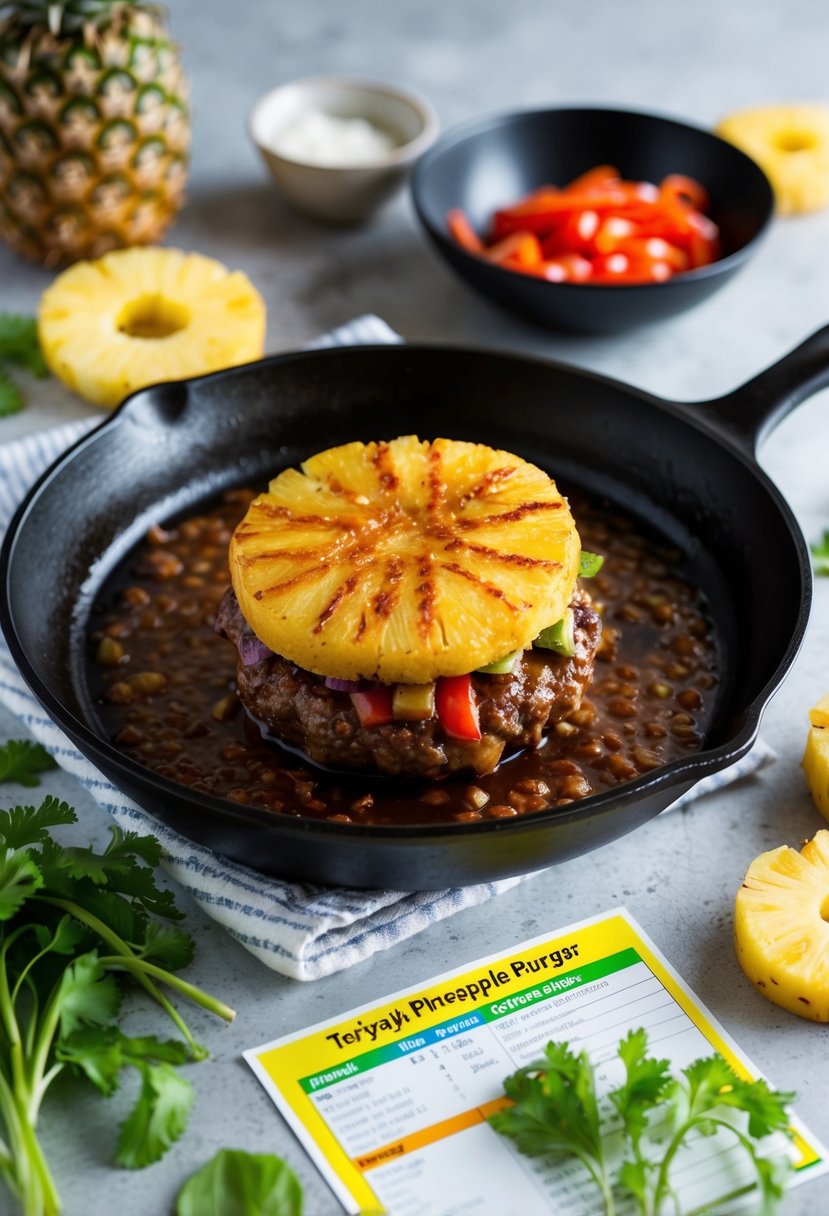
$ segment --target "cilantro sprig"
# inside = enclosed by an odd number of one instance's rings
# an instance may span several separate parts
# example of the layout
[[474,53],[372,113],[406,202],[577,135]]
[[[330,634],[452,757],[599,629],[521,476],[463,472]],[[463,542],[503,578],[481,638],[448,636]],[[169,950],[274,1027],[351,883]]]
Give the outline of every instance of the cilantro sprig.
[[23,395],[19,387],[7,372],[5,364],[11,363],[24,369],[37,378],[42,379],[49,375],[48,368],[39,343],[36,318],[0,311],[0,418],[17,412],[24,406]]
[[39,775],[56,767],[55,761],[42,745],[29,740],[10,739],[4,744],[0,744],[0,783],[16,783],[29,789],[40,784]]
[[[671,1169],[678,1153],[690,1138],[725,1130],[742,1147],[754,1170],[763,1216],[773,1216],[784,1190],[789,1163],[784,1155],[767,1156],[763,1140],[775,1132],[791,1137],[787,1107],[795,1095],[771,1090],[764,1080],[745,1081],[717,1054],[696,1061],[674,1076],[668,1060],[649,1057],[646,1031],[633,1030],[619,1043],[618,1054],[624,1068],[624,1083],[609,1093],[609,1113],[605,1116],[598,1098],[593,1067],[586,1052],[575,1053],[566,1043],[548,1042],[544,1058],[522,1068],[505,1080],[504,1089],[513,1104],[491,1116],[489,1121],[498,1133],[511,1138],[523,1154],[556,1162],[570,1156],[579,1159],[601,1193],[606,1216],[614,1216],[618,1201],[633,1200],[639,1216],[657,1216],[670,1200],[679,1212],[679,1199],[672,1186]],[[610,1147],[621,1131],[622,1155]],[[718,1204],[743,1192],[718,1197]]]
[[[178,1066],[207,1056],[167,992],[183,996],[230,1022],[235,1014],[226,1005],[174,974],[192,959],[192,941],[177,923],[182,917],[170,892],[158,887],[153,871],[161,856],[157,840],[111,826],[109,843],[102,851],[57,843],[52,830],[77,821],[73,808],[50,796],[38,806],[17,806],[0,813],[0,1173],[28,1216],[56,1216],[61,1206],[52,1175],[35,1132],[41,1103],[56,1077],[67,1071],[89,1082],[107,1097],[117,1090],[124,1068],[138,1072],[141,1084],[136,1104],[121,1127],[115,1157],[119,1165],[134,1169],[158,1160],[185,1129],[193,1097],[190,1082],[176,1071]],[[128,980],[135,981],[167,1014],[181,1037],[172,1040],[124,1035],[117,1020]]]

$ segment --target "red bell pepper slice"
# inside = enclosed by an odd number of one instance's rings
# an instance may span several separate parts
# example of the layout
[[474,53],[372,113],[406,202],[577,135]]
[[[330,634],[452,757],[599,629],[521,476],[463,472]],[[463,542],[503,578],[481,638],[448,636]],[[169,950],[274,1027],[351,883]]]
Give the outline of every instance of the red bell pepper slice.
[[371,728],[390,723],[393,719],[393,691],[391,687],[379,687],[349,694],[353,706],[358,716],[361,726],[365,728]]
[[536,235],[526,231],[518,231],[506,237],[502,240],[484,250],[484,256],[489,260],[499,263],[521,268],[537,266],[542,260],[541,247]]
[[436,705],[437,715],[445,733],[454,739],[475,741],[482,739],[478,711],[470,674],[458,676],[439,678],[436,685]]
[[463,210],[459,208],[453,208],[447,214],[447,226],[451,235],[461,247],[472,253],[482,253],[484,248],[483,243]]

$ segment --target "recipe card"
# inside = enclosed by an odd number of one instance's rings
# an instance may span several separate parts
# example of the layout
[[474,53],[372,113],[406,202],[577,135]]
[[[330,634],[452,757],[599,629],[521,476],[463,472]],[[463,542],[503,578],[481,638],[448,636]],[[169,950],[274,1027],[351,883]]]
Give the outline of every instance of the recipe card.
[[[624,908],[618,909],[445,974],[428,983],[245,1052],[246,1059],[349,1213],[384,1210],[394,1216],[488,1216],[492,1213],[521,1212],[523,1216],[589,1216],[600,1210],[593,1182],[575,1157],[554,1165],[523,1155],[487,1123],[487,1116],[509,1104],[502,1089],[505,1076],[541,1057],[548,1040],[567,1041],[575,1051],[587,1050],[594,1067],[599,1099],[624,1081],[617,1045],[630,1029],[646,1029],[650,1054],[670,1060],[674,1072],[717,1050],[740,1075],[753,1080],[760,1074],[702,1005]],[[675,1158],[672,1179],[684,1211],[690,1211],[755,1181],[731,1133],[721,1130],[714,1136],[699,1136]],[[827,1152],[796,1119],[793,1182],[827,1170]]]

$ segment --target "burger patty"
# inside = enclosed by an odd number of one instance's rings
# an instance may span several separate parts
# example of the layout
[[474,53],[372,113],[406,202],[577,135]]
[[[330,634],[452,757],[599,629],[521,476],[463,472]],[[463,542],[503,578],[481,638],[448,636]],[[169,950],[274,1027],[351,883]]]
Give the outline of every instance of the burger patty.
[[592,679],[594,658],[601,634],[601,622],[586,591],[577,589],[571,602],[575,624],[575,654],[569,658],[547,650],[525,650],[508,675],[472,675],[482,736],[478,741],[455,740],[446,735],[437,717],[418,722],[395,722],[372,728],[362,726],[348,694],[328,689],[321,678],[268,651],[258,642],[242,614],[232,588],[220,603],[215,628],[241,651],[236,674],[238,693],[243,706],[268,734],[300,750],[316,763],[332,768],[379,771],[386,774],[438,778],[471,768],[479,776],[495,768],[505,750],[537,746],[545,730],[578,708]]

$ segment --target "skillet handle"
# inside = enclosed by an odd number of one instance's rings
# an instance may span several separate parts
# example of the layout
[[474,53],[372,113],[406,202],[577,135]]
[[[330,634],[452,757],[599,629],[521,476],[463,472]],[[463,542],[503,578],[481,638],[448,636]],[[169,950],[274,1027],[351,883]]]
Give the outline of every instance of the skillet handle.
[[770,367],[736,389],[720,398],[705,402],[707,422],[717,431],[753,454],[768,434],[795,408],[803,401],[829,385],[829,326],[824,326]]

